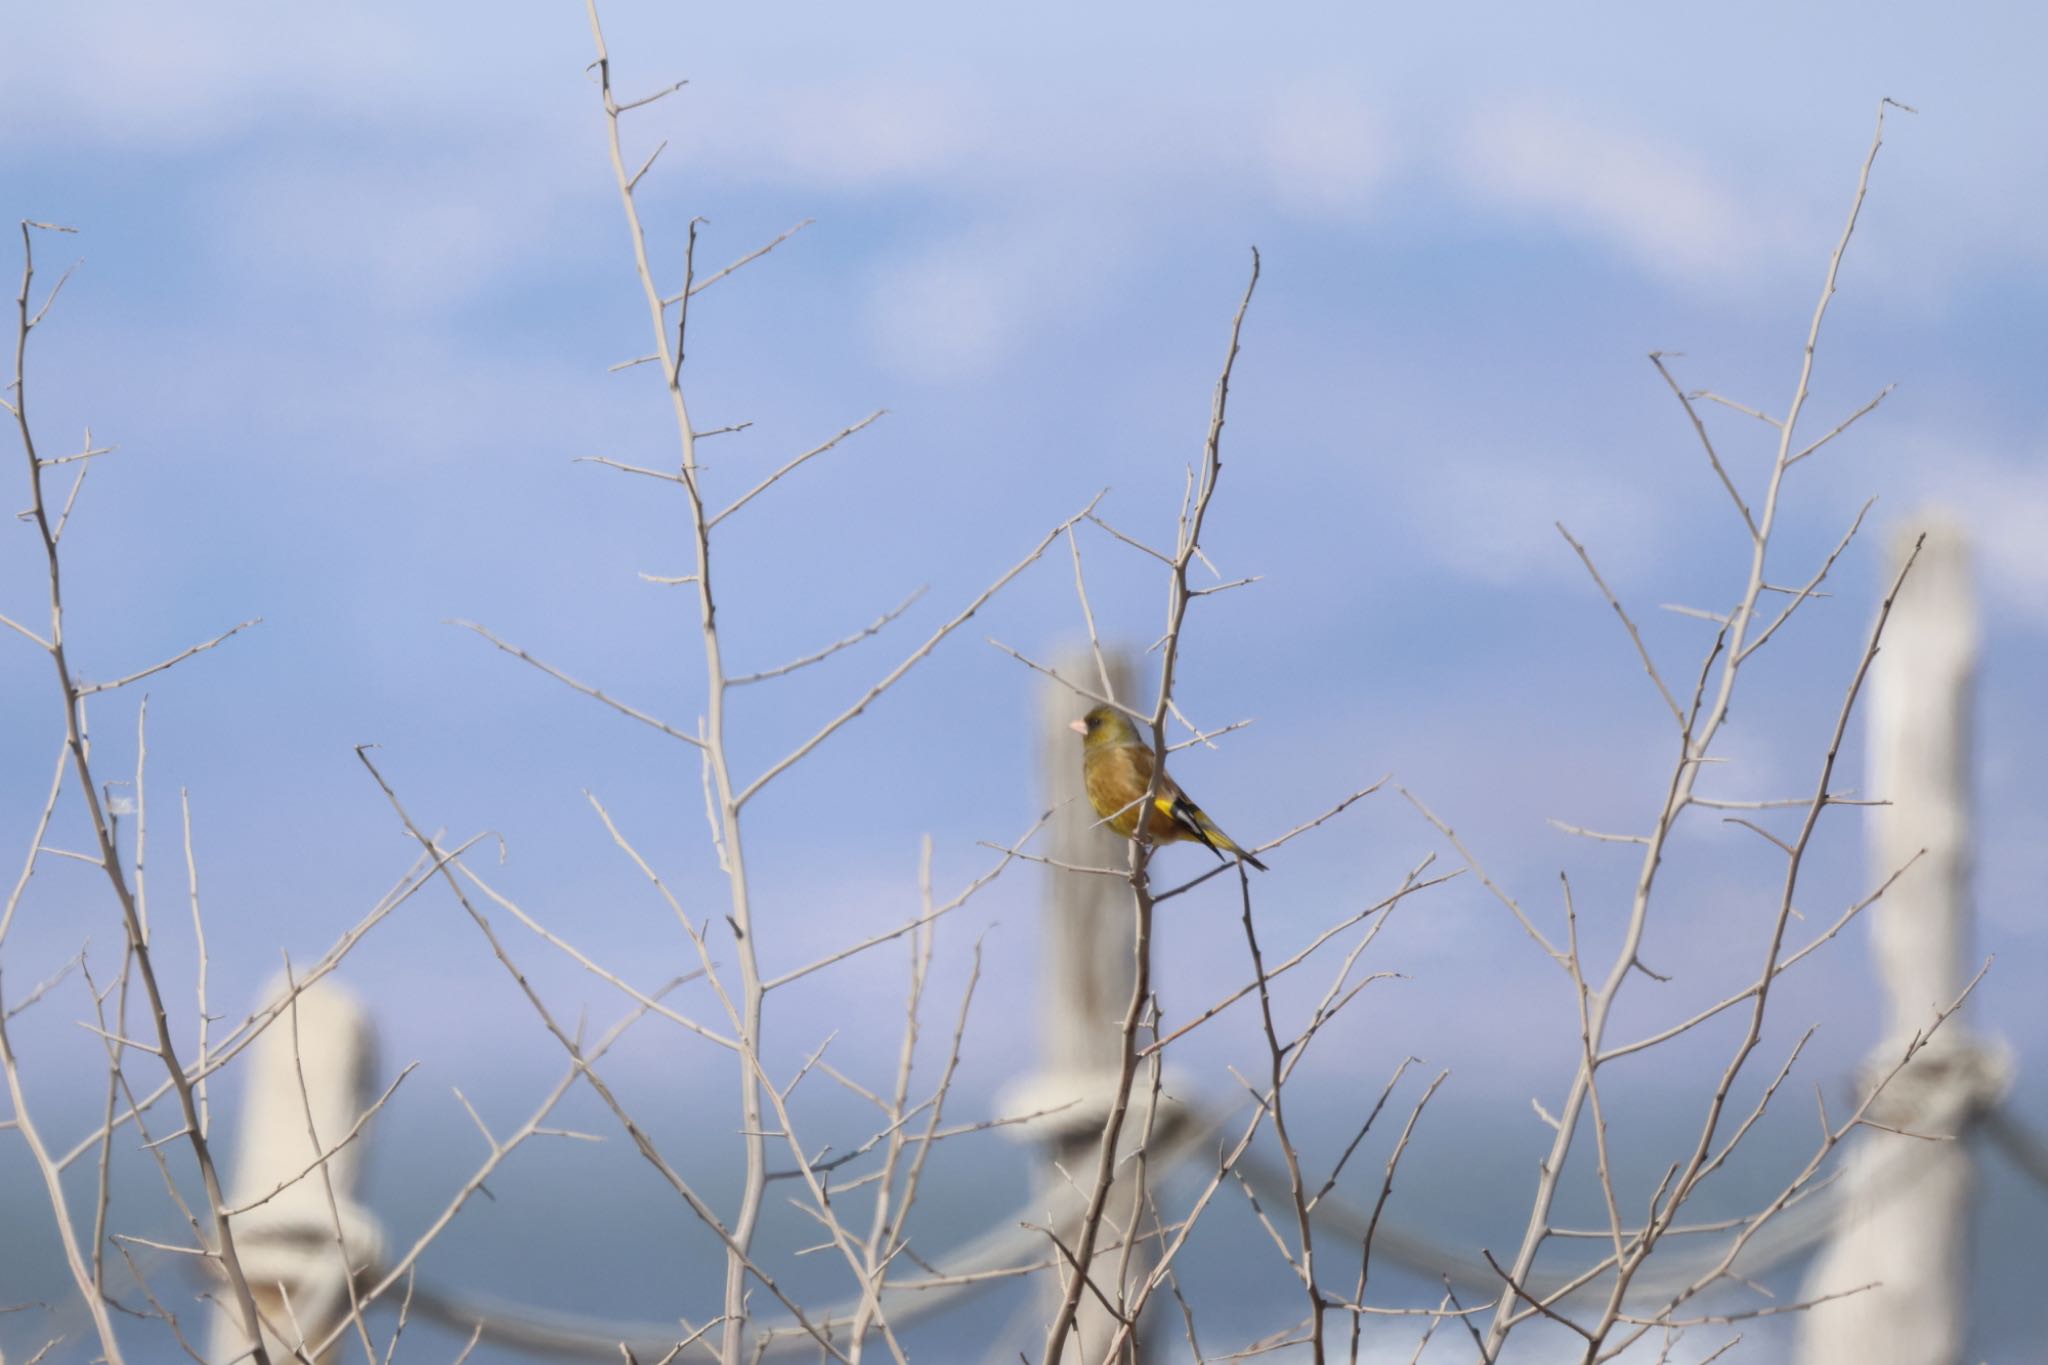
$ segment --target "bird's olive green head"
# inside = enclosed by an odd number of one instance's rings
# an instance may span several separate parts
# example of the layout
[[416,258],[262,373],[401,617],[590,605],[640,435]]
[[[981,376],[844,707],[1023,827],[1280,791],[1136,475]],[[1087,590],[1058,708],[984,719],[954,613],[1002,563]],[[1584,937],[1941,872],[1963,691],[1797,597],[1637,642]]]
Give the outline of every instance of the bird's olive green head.
[[1135,725],[1122,712],[1108,705],[1098,705],[1090,710],[1083,719],[1072,722],[1070,727],[1083,736],[1084,749],[1089,750],[1141,743]]

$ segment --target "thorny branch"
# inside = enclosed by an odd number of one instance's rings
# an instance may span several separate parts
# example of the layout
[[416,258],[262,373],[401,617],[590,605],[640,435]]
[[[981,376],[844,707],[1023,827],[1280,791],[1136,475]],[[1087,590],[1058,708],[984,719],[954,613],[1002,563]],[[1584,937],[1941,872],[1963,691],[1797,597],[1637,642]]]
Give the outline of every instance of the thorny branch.
[[[1133,960],[1136,966],[1132,994],[1122,1025],[1118,1075],[1100,1139],[1096,1168],[1074,1247],[1072,1270],[1063,1299],[1049,1327],[1043,1359],[1046,1365],[1062,1365],[1084,1293],[1091,1287],[1090,1274],[1118,1159],[1119,1143],[1139,1065],[1139,1030],[1151,992],[1151,941],[1153,902],[1148,873],[1149,848],[1143,839],[1132,839],[1130,869],[1134,914]],[[1193,493],[1190,509],[1182,514],[1177,550],[1169,577],[1167,624],[1161,650],[1160,682],[1150,723],[1153,752],[1166,750],[1165,728],[1175,677],[1180,634],[1189,602],[1188,567],[1197,556],[1201,533],[1222,469],[1221,439],[1227,411],[1229,388],[1243,325],[1259,276],[1259,256],[1254,250],[1250,279],[1231,325],[1225,360],[1216,386],[1198,490]],[[1151,808],[1164,766],[1156,766],[1141,809]]]
[[[1673,380],[1659,355],[1652,360],[1683,406],[1714,470],[1744,518],[1751,553],[1747,584],[1739,604],[1720,623],[1691,707],[1679,708],[1632,625],[1628,627],[1660,693],[1679,721],[1680,741],[1658,815],[1648,833],[1621,944],[1605,976],[1593,985],[1583,979],[1575,922],[1568,951],[1560,954],[1505,892],[1495,891],[1550,956],[1568,969],[1580,997],[1582,1052],[1566,1098],[1551,1122],[1555,1130],[1520,1244],[1501,1276],[1505,1283],[1481,1346],[1485,1360],[1496,1360],[1514,1324],[1555,1309],[1525,1293],[1538,1249],[1553,1230],[1552,1206],[1588,1106],[1593,1106],[1595,1136],[1604,1134],[1596,1079],[1602,1066],[1649,1043],[1614,1049],[1605,1039],[1615,1000],[1641,962],[1640,951],[1656,884],[1673,830],[1697,799],[1693,791],[1727,716],[1743,665],[1814,590],[1842,550],[1839,546],[1809,583],[1768,626],[1760,623],[1759,600],[1773,589],[1765,570],[1779,520],[1784,481],[1790,468],[1828,438],[1795,452],[1793,438],[1810,391],[1818,340],[1845,253],[1853,236],[1882,137],[1886,101],[1878,110],[1877,127],[1808,329],[1794,393],[1782,419],[1769,419],[1780,439],[1765,491],[1755,515],[1729,476],[1689,396]],[[1893,595],[1889,594],[1847,694],[1799,835],[1781,843],[1788,867],[1761,975],[1748,989],[1655,1040],[1671,1037],[1744,1000],[1750,1004],[1750,1022],[1715,1091],[1693,1154],[1668,1176],[1650,1220],[1633,1238],[1624,1238],[1602,1140],[1601,1180],[1609,1201],[1614,1253],[1608,1260],[1613,1276],[1605,1308],[1592,1325],[1570,1324],[1586,1336],[1586,1361],[1603,1358],[1603,1345],[1623,1317],[1623,1300],[1631,1280],[1715,1159],[1711,1154],[1728,1095],[1759,1038],[1772,983],[1790,962],[1781,951],[1805,848],[1829,797],[1833,766],[1851,710],[1878,643]],[[1603,582],[1600,589],[1619,613],[1620,607]]]
[[[202,1125],[194,1084],[181,1062],[151,949],[139,883],[133,884],[117,850],[113,825],[93,769],[86,736],[85,701],[96,688],[78,678],[68,653],[58,521],[53,521],[45,495],[46,463],[38,454],[28,411],[27,361],[31,332],[45,317],[49,303],[32,313],[30,303],[34,272],[34,232],[44,225],[22,222],[23,269],[17,303],[18,325],[11,410],[27,462],[29,514],[43,545],[49,604],[49,632],[45,647],[54,669],[63,711],[70,762],[96,844],[98,861],[121,912],[136,977],[143,986],[156,1035],[155,1052],[164,1066],[181,1111],[184,1132],[204,1186],[214,1245],[210,1250],[225,1277],[243,1327],[253,1342],[254,1365],[270,1365],[259,1331],[257,1309],[237,1253],[212,1149]],[[227,638],[222,636],[121,682],[164,669]],[[102,1347],[116,1363],[121,1358],[110,1328],[102,1334]],[[96,1324],[104,1322],[96,1290],[91,1293]],[[61,1190],[53,1184],[52,1197],[61,1203]]]

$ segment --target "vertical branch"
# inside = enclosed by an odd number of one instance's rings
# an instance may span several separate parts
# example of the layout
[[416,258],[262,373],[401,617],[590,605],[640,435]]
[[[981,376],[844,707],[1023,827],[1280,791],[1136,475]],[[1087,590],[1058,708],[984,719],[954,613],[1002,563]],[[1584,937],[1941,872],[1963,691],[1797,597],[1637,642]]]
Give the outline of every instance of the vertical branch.
[[[146,943],[149,936],[150,926],[147,896],[146,867],[147,836],[145,779],[147,752],[148,695],[144,694],[138,707],[136,765],[131,798],[135,820],[134,848],[132,880],[138,916]],[[118,818],[121,804],[112,801]]]
[[[106,1292],[104,1254],[107,1238],[112,1186],[113,1131],[118,1101],[125,1087],[123,1068],[125,1048],[110,1043],[108,1047],[107,1089],[97,1168],[97,1183],[92,1266],[95,1287],[103,1297]],[[115,990],[117,997],[114,1032],[127,1038],[131,978],[133,955],[125,951]],[[106,1022],[102,997],[94,990],[96,1011],[105,1030]],[[93,989],[88,975],[88,990]]]
[[25,370],[30,333],[41,317],[28,309],[34,272],[32,232],[37,225],[23,222],[24,269],[17,302],[18,326],[12,409],[27,462],[31,503],[27,516],[36,528],[44,548],[50,611],[47,651],[53,664],[64,710],[67,747],[99,853],[99,860],[118,905],[156,1031],[157,1050],[177,1098],[187,1138],[205,1190],[216,1246],[212,1249],[227,1280],[238,1313],[253,1342],[254,1365],[270,1365],[262,1343],[257,1310],[238,1257],[213,1155],[202,1129],[193,1086],[180,1060],[148,944],[140,904],[120,859],[111,824],[90,765],[84,711],[89,690],[73,673],[65,643],[62,569],[56,530],[45,495],[44,476],[49,464],[38,455],[30,423]]
[[1298,1270],[1308,1297],[1311,1356],[1316,1365],[1323,1365],[1325,1354],[1324,1300],[1315,1279],[1310,1201],[1306,1194],[1299,1156],[1288,1132],[1284,1111],[1284,1084],[1290,1069],[1289,1052],[1298,1060],[1306,1046],[1306,1034],[1292,1050],[1282,1044],[1274,1022],[1268,975],[1253,923],[1249,875],[1241,861],[1237,866],[1242,896],[1242,923],[1253,967],[1264,1037],[1268,1045],[1270,1068],[1271,1120],[1287,1171],[1290,1196],[1296,1216],[1299,1245]]
[[[1059,1365],[1085,1292],[1117,1163],[1118,1147],[1138,1069],[1138,1039],[1151,992],[1153,899],[1148,876],[1149,844],[1140,836],[1130,843],[1130,880],[1133,909],[1132,959],[1134,964],[1132,990],[1121,1027],[1119,1064],[1113,1100],[1103,1126],[1092,1189],[1073,1253],[1073,1272],[1048,1334],[1044,1365]],[[1188,566],[1199,554],[1200,533],[1221,472],[1221,434],[1225,422],[1230,381],[1238,353],[1242,326],[1259,276],[1259,255],[1254,249],[1250,279],[1232,322],[1227,353],[1215,390],[1199,480],[1182,520],[1170,576],[1166,633],[1162,639],[1160,684],[1151,718],[1153,752],[1163,754],[1168,750],[1165,732],[1176,669],[1180,633],[1191,596],[1187,581]],[[1150,811],[1165,770],[1158,763],[1139,810]]]
[[[1039,988],[1040,1074],[1030,1086],[1038,1107],[1063,1111],[1049,1123],[1042,1186],[1063,1199],[1070,1193],[1061,1173],[1082,1170],[1094,1155],[1121,1055],[1119,1021],[1134,986],[1127,922],[1128,888],[1113,877],[1066,870],[1070,868],[1108,868],[1128,852],[1126,842],[1096,817],[1086,797],[1069,727],[1088,708],[1089,700],[1050,680],[1042,688],[1040,716],[1042,790],[1048,814],[1046,893],[1042,917],[1043,957]],[[1090,655],[1076,650],[1058,663],[1061,676],[1083,676],[1093,667],[1106,696],[1131,693],[1134,665],[1127,652],[1102,651],[1098,666]],[[1090,1296],[1079,1301],[1070,1358],[1116,1332],[1101,1302]],[[1075,1246],[1086,1201],[1074,1201],[1081,1206],[1053,1224],[1064,1245]],[[1048,1288],[1055,1310],[1065,1301],[1066,1285],[1055,1282]]]
[[92,1321],[107,1365],[121,1365],[124,1359],[103,1300],[99,1275],[83,1258],[56,1162],[52,1158],[29,1111],[20,1081],[18,1065],[6,1027],[7,1011],[4,998],[0,998],[0,1075],[4,1075],[12,1110],[12,1125],[22,1137],[44,1185],[72,1281]]
[[932,840],[928,833],[920,843],[919,882],[922,923],[908,935],[910,973],[905,1006],[905,1020],[895,1084],[886,1112],[888,1123],[884,1158],[877,1178],[868,1234],[861,1251],[866,1273],[850,1336],[856,1361],[870,1324],[880,1315],[880,1291],[887,1273],[891,1241],[908,1217],[912,1192],[906,1191],[904,1208],[894,1222],[897,1177],[906,1143],[904,1130],[909,1092],[921,1029],[921,1004],[933,956],[935,929],[929,919],[932,906]]
[[1692,802],[1697,777],[1727,716],[1767,581],[1766,567],[1776,527],[1785,477],[1796,458],[1793,437],[1808,397],[1821,330],[1867,193],[1871,170],[1882,144],[1886,101],[1880,101],[1873,140],[1863,162],[1846,222],[1831,256],[1803,346],[1795,390],[1780,427],[1779,444],[1750,543],[1750,566],[1743,596],[1728,619],[1725,640],[1716,637],[1720,666],[1710,705],[1687,719],[1657,819],[1648,837],[1619,950],[1601,984],[1585,1004],[1586,1043],[1563,1105],[1558,1112],[1555,1137],[1542,1164],[1530,1213],[1484,1340],[1485,1359],[1496,1360],[1516,1316],[1518,1287],[1527,1283],[1539,1248],[1549,1233],[1555,1197],[1592,1090],[1610,1014],[1624,984],[1637,967],[1656,879],[1675,825]]
[[196,1053],[193,1067],[198,1076],[194,1083],[202,1136],[210,1134],[210,1111],[206,1079],[209,1069],[209,1031],[211,1021],[208,998],[209,957],[201,908],[196,861],[193,849],[189,792],[181,787],[180,795],[188,894],[192,914],[197,956],[196,989],[198,1018]]
[[1240,344],[1242,326],[1259,279],[1261,258],[1254,248],[1250,277],[1232,322],[1226,357],[1213,394],[1211,418],[1205,440],[1202,470],[1191,513],[1184,516],[1170,579],[1167,629],[1163,639],[1160,683],[1153,718],[1153,744],[1156,753],[1166,753],[1165,722],[1173,691],[1180,633],[1191,596],[1187,581],[1188,566],[1200,553],[1200,537],[1221,471],[1221,437],[1226,418],[1229,389]]
[[[1964,965],[1975,926],[1970,883],[1974,855],[1971,753],[1978,629],[1967,538],[1958,526],[1932,517],[1917,571],[1899,592],[1888,647],[1873,666],[1869,715],[1869,792],[1890,802],[1869,812],[1867,843],[1873,866],[1895,857],[1916,862],[1875,911],[1871,942],[1887,998],[1887,1028],[1861,1079],[1867,1095],[1926,1026],[1930,1007],[1956,997],[1971,974]],[[1800,1297],[1822,1300],[1856,1285],[1880,1282],[1852,1299],[1817,1303],[1801,1324],[1799,1359],[1806,1365],[1838,1365],[1878,1358],[1927,1363],[1960,1358],[1971,1328],[1970,1243],[1975,1171],[1970,1145],[1954,1140],[2003,1092],[2010,1071],[2000,1050],[1973,1037],[1960,1020],[1951,1020],[1876,1094],[1871,1119],[1894,1131],[1865,1133],[1845,1161],[1843,1212],[1833,1238],[1809,1271]],[[1893,546],[1894,560],[1906,553],[1907,539]]]
[[[672,343],[664,297],[655,282],[635,195],[637,176],[627,172],[621,146],[621,106],[615,97],[608,54],[595,0],[586,0],[605,118],[609,155],[679,441],[681,483],[688,500],[696,564],[694,576],[707,686],[707,712],[703,735],[704,761],[713,788],[714,825],[722,843],[741,984],[739,1043],[744,1055],[739,1069],[745,1165],[741,1200],[728,1243],[720,1355],[730,1365],[739,1361],[747,1326],[746,1284],[748,1253],[760,1218],[767,1173],[759,1063],[764,993],[758,963],[740,815],[726,749],[726,692],[728,684],[717,623],[709,537],[711,519],[699,483],[695,437],[681,380],[685,338],[680,319]],[[687,303],[687,283],[678,304]]]
[[0,913],[0,945],[4,945],[16,911],[34,873],[55,808],[61,794],[71,751],[67,744],[60,745],[48,791],[32,833],[22,867]]

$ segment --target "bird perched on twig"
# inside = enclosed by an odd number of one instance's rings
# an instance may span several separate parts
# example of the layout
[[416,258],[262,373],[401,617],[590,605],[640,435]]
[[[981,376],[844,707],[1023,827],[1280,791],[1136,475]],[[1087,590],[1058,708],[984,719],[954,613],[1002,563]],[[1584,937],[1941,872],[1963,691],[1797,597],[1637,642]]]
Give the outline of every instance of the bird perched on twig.
[[[1083,737],[1083,783],[1093,808],[1115,832],[1128,838],[1138,829],[1140,809],[1152,784],[1157,759],[1126,714],[1109,705],[1098,705],[1069,726]],[[1231,839],[1162,771],[1144,822],[1143,836],[1157,843],[1197,840],[1225,859],[1232,855],[1263,871],[1267,866]]]

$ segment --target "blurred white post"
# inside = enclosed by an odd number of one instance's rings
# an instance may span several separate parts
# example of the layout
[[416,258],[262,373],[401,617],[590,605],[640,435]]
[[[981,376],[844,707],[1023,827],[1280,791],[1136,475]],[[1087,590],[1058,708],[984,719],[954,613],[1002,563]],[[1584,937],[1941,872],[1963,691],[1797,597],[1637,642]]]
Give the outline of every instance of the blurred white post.
[[[246,1087],[238,1136],[230,1167],[229,1206],[256,1205],[231,1218],[239,1256],[265,1324],[266,1346],[273,1361],[288,1361],[326,1337],[350,1312],[348,1276],[363,1276],[381,1257],[383,1237],[373,1217],[355,1202],[368,1132],[341,1146],[374,1099],[375,1037],[369,1018],[354,996],[328,978],[308,987],[253,1043],[241,1066]],[[250,1347],[239,1318],[216,1312],[210,1358],[226,1362],[244,1355]],[[270,986],[265,999],[280,1000],[290,989],[281,977]],[[339,1339],[320,1361],[331,1361],[345,1342]],[[326,1180],[316,1164],[324,1151]]]
[[[1047,1072],[1096,1078],[1106,1091],[1119,1072],[1121,1025],[1134,982],[1130,886],[1121,879],[1047,869],[1045,916],[1045,969],[1041,975],[1043,1057]],[[1076,866],[1120,868],[1128,862],[1128,842],[1100,822],[1083,791],[1081,738],[1068,727],[1090,710],[1091,702],[1050,681],[1041,692],[1041,789],[1052,812],[1044,845],[1051,859]],[[1105,660],[1114,696],[1128,704],[1133,688],[1131,663],[1123,653],[1109,653]],[[1061,674],[1098,686],[1098,669],[1090,655],[1076,653],[1058,663]]]
[[[1869,812],[1871,874],[1881,881],[1923,849],[1924,853],[1873,909],[1872,945],[1887,998],[1887,1034],[1864,1068],[1866,1087],[1895,1067],[1910,1039],[1956,998],[1975,971],[1971,765],[1973,694],[1978,632],[1967,536],[1947,515],[1923,512],[1897,537],[1885,582],[1892,580],[1922,528],[1926,540],[1893,609],[1869,685],[1869,797],[1890,800]],[[1878,1285],[1817,1306],[1801,1317],[1799,1360],[1805,1365],[1953,1365],[1962,1359],[1971,1319],[1969,1254],[1974,1186],[1973,1160],[1961,1136],[2004,1089],[2006,1066],[2002,1051],[1977,1040],[1959,1015],[1944,1023],[1924,1052],[1886,1087],[1868,1117],[1914,1137],[1866,1128],[1845,1158],[1841,1223],[1807,1276],[1802,1299]]]
[[[1122,1023],[1135,984],[1131,887],[1121,878],[1047,868],[1040,978],[1042,1061],[1039,1073],[1010,1091],[1003,1104],[1007,1112],[1059,1111],[1027,1127],[1042,1145],[1047,1165],[1037,1185],[1041,1205],[1070,1249],[1088,1196],[1078,1185],[1090,1179],[1120,1068]],[[1128,841],[1100,824],[1082,789],[1080,738],[1069,728],[1092,704],[1056,682],[1046,684],[1039,713],[1042,791],[1052,813],[1042,846],[1050,859],[1075,867],[1122,868],[1128,863]],[[1113,1187],[1092,1275],[1113,1300],[1112,1283],[1140,1189],[1121,1175]],[[1118,1323],[1094,1296],[1085,1294],[1062,1360],[1098,1365]],[[1135,701],[1131,659],[1122,651],[1104,651],[1113,696],[1127,704]],[[1093,654],[1077,650],[1057,663],[1060,674],[1095,689],[1102,685]],[[1148,1100],[1135,1094],[1122,1148],[1128,1154],[1143,1139]],[[1181,1114],[1162,1094],[1154,1131],[1164,1135]],[[1142,1275],[1150,1258],[1132,1255],[1133,1273]],[[1060,1281],[1047,1278],[1047,1292],[1056,1305]],[[1138,1083],[1149,1097],[1148,1074],[1141,1070]]]

